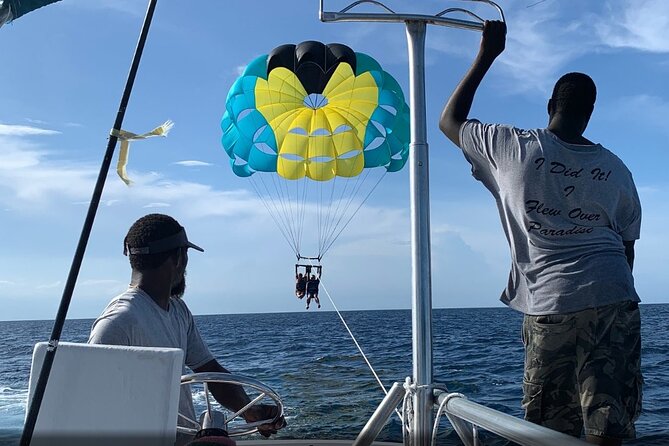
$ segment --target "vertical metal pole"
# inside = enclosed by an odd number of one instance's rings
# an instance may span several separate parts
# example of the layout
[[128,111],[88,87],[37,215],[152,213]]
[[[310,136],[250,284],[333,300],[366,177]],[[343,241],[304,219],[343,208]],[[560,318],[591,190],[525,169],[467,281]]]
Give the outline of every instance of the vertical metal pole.
[[[34,430],[57,350],[58,345],[85,252],[101,197],[117,141],[117,136],[110,136],[100,169],[79,240],[67,279],[50,338],[49,344],[28,411],[19,446],[30,446]],[[120,131],[138,68],[156,5],[157,0],[149,0],[147,10],[134,55],[113,128]]]
[[412,313],[413,335],[413,375],[416,391],[413,402],[414,415],[413,422],[413,444],[417,446],[429,446],[431,439],[432,421],[432,392],[431,388],[433,377],[432,357],[431,270],[429,191],[429,171],[426,120],[424,52],[425,46],[426,23],[422,21],[406,21],[409,57],[411,130],[410,159],[411,217],[412,249]]

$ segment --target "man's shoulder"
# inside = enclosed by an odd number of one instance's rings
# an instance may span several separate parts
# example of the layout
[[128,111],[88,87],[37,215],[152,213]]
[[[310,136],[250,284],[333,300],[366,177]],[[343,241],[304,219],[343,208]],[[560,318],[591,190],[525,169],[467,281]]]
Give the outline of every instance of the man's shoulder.
[[134,311],[131,301],[124,297],[125,293],[116,297],[110,302],[102,313],[94,322],[92,326],[88,342],[95,344],[130,345],[130,334],[131,327],[137,326],[138,322],[137,311]]
[[621,158],[609,149],[606,147],[600,144],[602,156],[607,158],[609,159],[611,163],[616,164],[621,168],[629,172],[629,170],[627,166]]
[[615,153],[602,144],[598,143],[593,145],[597,148],[597,161],[603,165],[607,169],[613,169],[626,174],[628,179],[632,179],[632,174],[630,170],[622,159]]
[[125,318],[130,317],[135,313],[141,310],[143,303],[142,299],[138,292],[134,289],[129,289],[113,298],[109,303],[99,318],[111,317],[118,318]]
[[188,307],[186,303],[183,299],[179,298],[174,298],[173,296],[170,300],[170,305],[172,305],[177,313],[183,314],[186,315],[191,315],[190,309]]

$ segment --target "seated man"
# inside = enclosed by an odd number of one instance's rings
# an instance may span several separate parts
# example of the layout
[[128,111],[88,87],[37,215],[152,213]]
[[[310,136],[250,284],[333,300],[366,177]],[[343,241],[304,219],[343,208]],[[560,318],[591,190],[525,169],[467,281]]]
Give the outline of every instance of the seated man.
[[[185,289],[185,278],[189,247],[202,252],[201,248],[188,241],[184,228],[174,218],[161,214],[149,214],[136,221],[129,230],[124,241],[124,254],[128,255],[132,271],[129,288],[110,302],[100,317],[93,323],[88,343],[98,344],[181,348],[184,353],[184,374],[188,366],[194,372],[230,372],[216,361],[201,337],[190,310],[182,299]],[[219,383],[210,385],[211,392],[218,402],[231,410],[237,411],[250,402],[249,397],[241,386]],[[275,418],[277,408],[271,405],[254,405],[243,414],[247,422]],[[179,412],[194,421],[195,415],[190,388],[182,385]],[[260,433],[267,437],[286,424],[282,417],[275,424],[261,426]]]
[[318,274],[318,279],[315,275],[311,275],[310,279],[308,280],[306,285],[307,293],[307,300],[306,309],[309,309],[309,307],[311,300],[315,300],[319,308],[321,307],[320,302],[318,296],[319,288],[321,273],[319,267]]
[[[301,273],[299,273],[296,277],[296,288],[295,293],[298,298],[301,299],[305,296],[306,293],[307,277],[305,276]],[[296,268],[297,270],[297,265]]]

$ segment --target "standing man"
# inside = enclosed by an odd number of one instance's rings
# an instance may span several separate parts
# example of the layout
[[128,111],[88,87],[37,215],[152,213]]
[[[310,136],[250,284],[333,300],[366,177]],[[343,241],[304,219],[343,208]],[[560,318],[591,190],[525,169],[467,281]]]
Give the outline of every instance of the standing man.
[[451,96],[441,116],[440,128],[449,139],[462,150],[472,169],[472,173],[494,196],[511,252],[512,265],[508,283],[500,298],[505,304],[525,314],[522,334],[525,347],[524,392],[525,419],[580,438],[584,427],[587,442],[601,445],[621,445],[623,439],[635,437],[634,423],[641,409],[640,333],[639,300],[633,281],[634,242],[640,235],[641,207],[632,176],[622,161],[607,149],[583,137],[595,104],[596,90],[591,78],[581,73],[569,73],[558,79],[548,104],[549,125],[546,129],[522,130],[511,126],[483,123],[468,118],[475,93],[485,74],[505,46],[506,25],[500,21],[485,22],[479,53],[473,64]]
[[[201,248],[188,241],[185,230],[174,218],[162,214],[149,214],[136,221],[129,230],[124,242],[124,254],[129,256],[132,273],[129,288],[110,302],[100,317],[94,322],[88,343],[98,344],[181,348],[184,353],[184,374],[186,366],[196,373],[207,372],[230,373],[217,362],[202,339],[190,311],[182,298],[186,288],[185,279],[189,248],[203,252]],[[218,383],[210,385],[211,392],[218,402],[236,412],[251,401],[241,386]],[[276,416],[276,407],[269,405],[255,405],[243,414],[247,422],[271,419]],[[192,420],[196,420],[190,389],[182,385],[179,412]],[[267,437],[285,424],[281,417],[274,425],[261,427],[261,434]]]

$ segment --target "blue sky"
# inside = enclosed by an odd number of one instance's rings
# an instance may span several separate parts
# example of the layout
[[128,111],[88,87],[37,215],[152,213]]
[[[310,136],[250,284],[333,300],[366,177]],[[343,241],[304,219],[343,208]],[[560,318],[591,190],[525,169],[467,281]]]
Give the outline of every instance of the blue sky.
[[[400,82],[408,96],[408,60],[403,26],[395,24],[320,24],[317,0],[277,2],[242,0],[159,3],[123,128],[140,134],[171,118],[176,124],[169,136],[133,143],[128,171],[135,184],[127,188],[113,171],[109,175],[70,310],[70,317],[95,317],[129,282],[129,267],[122,253],[122,239],[133,220],[151,211],[171,214],[185,226],[191,239],[207,251],[190,255],[187,300],[194,314],[300,311],[304,304],[293,296],[293,254],[247,181],[233,176],[220,143],[220,122],[228,90],[247,62],[281,44],[313,40],[344,43],[375,58]],[[54,318],[123,87],[145,9],[140,0],[65,0],[27,15],[0,29],[0,86],[0,223],[4,236],[0,259],[0,320]],[[542,127],[547,121],[545,105],[554,81],[566,71],[582,71],[590,74],[598,85],[598,102],[586,136],[613,150],[633,172],[644,210],[641,240],[637,242],[635,274],[638,291],[646,303],[668,302],[669,192],[669,81],[669,3],[664,0],[557,1],[501,0],[509,26],[507,49],[493,67],[477,95],[471,115],[482,120],[511,123],[523,128]],[[427,108],[431,182],[433,305],[437,307],[496,306],[511,262],[492,197],[473,178],[460,152],[438,132],[437,123],[442,106],[477,52],[479,33],[431,26],[427,36]],[[386,177],[326,257],[323,283],[340,309],[411,308],[408,169]],[[388,1],[396,11],[435,13],[458,1]],[[341,1],[326,1],[326,9],[335,10],[347,5]],[[324,309],[332,308],[323,294]]]

